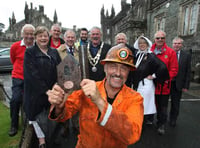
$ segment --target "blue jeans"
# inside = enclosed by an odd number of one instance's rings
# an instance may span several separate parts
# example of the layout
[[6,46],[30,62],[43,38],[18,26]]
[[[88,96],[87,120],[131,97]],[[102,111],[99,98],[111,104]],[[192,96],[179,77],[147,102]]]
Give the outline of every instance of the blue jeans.
[[24,87],[24,81],[20,79],[14,78],[12,78],[12,97],[10,101],[10,111],[11,123],[11,127],[13,127],[18,128],[19,116],[20,107],[22,106],[23,97]]

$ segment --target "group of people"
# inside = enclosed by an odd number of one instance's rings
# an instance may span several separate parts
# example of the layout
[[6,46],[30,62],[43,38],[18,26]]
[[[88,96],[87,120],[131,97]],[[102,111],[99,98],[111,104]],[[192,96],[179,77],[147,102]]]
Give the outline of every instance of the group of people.
[[[75,115],[78,123],[74,122],[74,127],[78,127],[78,141],[76,147],[121,147],[125,147],[138,141],[140,137],[143,124],[152,124],[154,120],[154,114],[157,114],[157,130],[159,134],[164,134],[166,129],[165,126],[167,122],[167,110],[169,97],[171,96],[170,125],[175,128],[179,111],[179,107],[182,91],[186,91],[189,87],[190,76],[190,57],[185,51],[181,50],[183,42],[182,38],[176,37],[173,41],[173,50],[165,44],[166,35],[164,31],[159,31],[155,33],[154,40],[154,45],[146,36],[140,36],[135,42],[133,47],[128,44],[128,39],[124,33],[118,33],[115,38],[116,45],[112,47],[101,40],[102,34],[100,27],[94,27],[89,31],[85,28],[80,29],[80,40],[76,42],[76,33],[70,29],[65,32],[63,40],[60,36],[62,31],[58,24],[54,24],[49,32],[47,28],[39,25],[36,29],[32,24],[25,24],[22,29],[22,40],[11,45],[11,60],[13,64],[12,79],[12,98],[10,104],[11,126],[9,133],[10,137],[16,135],[18,129],[19,109],[23,102],[25,114],[29,125],[33,126],[38,142],[40,148],[55,146],[53,142],[56,136],[55,131],[62,127],[59,122],[65,123]],[[57,67],[69,53],[74,59],[78,60],[79,54],[78,50],[82,44],[87,51],[88,59],[89,77],[83,79],[80,83],[81,89],[74,91],[70,94],[57,84]],[[41,120],[44,116],[44,112],[46,117],[49,117],[45,123],[41,124]],[[46,133],[46,127],[51,128],[52,134]]]

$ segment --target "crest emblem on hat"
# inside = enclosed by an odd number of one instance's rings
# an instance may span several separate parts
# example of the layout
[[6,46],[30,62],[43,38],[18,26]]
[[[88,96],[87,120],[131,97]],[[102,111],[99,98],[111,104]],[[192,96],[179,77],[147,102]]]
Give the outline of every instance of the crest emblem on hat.
[[118,57],[122,60],[123,60],[127,59],[129,55],[129,51],[128,50],[123,48],[124,49],[120,49],[118,52]]

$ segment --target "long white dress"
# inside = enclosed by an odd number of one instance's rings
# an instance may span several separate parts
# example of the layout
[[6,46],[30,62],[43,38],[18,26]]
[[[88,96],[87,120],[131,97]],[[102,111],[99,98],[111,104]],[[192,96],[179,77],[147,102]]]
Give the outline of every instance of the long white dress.
[[144,115],[151,114],[155,114],[156,112],[155,97],[155,86],[153,80],[150,80],[146,78],[145,77],[144,81],[140,81],[138,87],[137,92],[139,92],[142,96],[144,100],[143,102],[144,108]]

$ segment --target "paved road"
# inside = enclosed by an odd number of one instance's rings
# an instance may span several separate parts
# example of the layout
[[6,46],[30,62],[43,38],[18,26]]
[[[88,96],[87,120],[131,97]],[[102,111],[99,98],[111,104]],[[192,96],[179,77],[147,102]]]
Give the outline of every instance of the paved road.
[[[200,92],[200,84],[192,83],[191,82],[191,87],[189,92],[183,94],[180,110],[180,114],[177,122],[177,126],[175,128],[171,128],[171,127],[167,125],[167,129],[166,134],[162,136],[158,135],[154,126],[144,126],[140,141],[133,145],[130,145],[129,148],[199,148],[200,146]],[[71,128],[65,142],[65,143],[63,147],[66,147],[66,143],[68,148],[73,148],[75,147],[76,139],[76,135]],[[10,90],[11,83],[11,79],[9,74],[0,74],[0,79],[3,79],[6,91],[8,92],[9,96],[11,96],[11,88]],[[170,101],[169,104],[170,106]]]
[[180,115],[177,122],[177,126],[175,128],[171,128],[171,127],[167,125],[167,129],[166,134],[162,136],[158,135],[154,126],[150,127],[144,127],[142,135],[140,141],[134,145],[129,147],[130,148],[199,148],[200,146],[200,120],[199,116],[200,110],[200,101],[196,102],[181,102],[181,106]]

